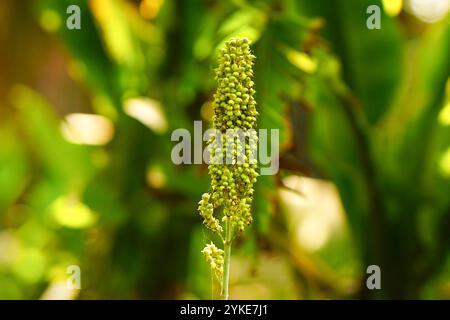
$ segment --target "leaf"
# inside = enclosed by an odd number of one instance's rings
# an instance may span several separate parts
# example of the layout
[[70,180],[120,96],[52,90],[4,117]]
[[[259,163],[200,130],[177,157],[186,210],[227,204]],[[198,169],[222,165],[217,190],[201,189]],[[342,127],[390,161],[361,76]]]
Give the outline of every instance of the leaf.
[[372,124],[376,123],[389,109],[401,79],[402,69],[402,48],[403,40],[400,32],[393,19],[381,13],[381,30],[369,30],[366,26],[366,20],[369,16],[366,12],[367,7],[371,5],[377,5],[382,8],[380,1],[364,0],[340,0],[336,1],[321,0],[317,1],[299,1],[299,8],[307,14],[324,17],[326,22],[325,36],[331,41],[334,50],[342,60],[344,78],[354,92],[360,99],[363,105],[367,119]]
[[21,144],[18,141],[18,135],[14,127],[10,125],[3,126],[0,129],[0,212],[1,212],[10,206],[24,190],[29,179],[29,164],[27,160],[25,151]]

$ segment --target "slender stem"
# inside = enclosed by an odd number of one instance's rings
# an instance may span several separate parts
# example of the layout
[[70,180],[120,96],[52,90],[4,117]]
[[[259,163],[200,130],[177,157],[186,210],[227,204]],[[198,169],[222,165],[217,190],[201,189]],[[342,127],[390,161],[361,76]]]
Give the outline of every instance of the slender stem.
[[224,300],[228,300],[229,296],[229,281],[230,267],[231,257],[232,227],[228,217],[227,219],[226,217],[225,225],[225,229],[224,252],[224,263],[222,291],[223,297]]
[[211,299],[214,299],[214,287],[215,277],[213,268],[211,266]]

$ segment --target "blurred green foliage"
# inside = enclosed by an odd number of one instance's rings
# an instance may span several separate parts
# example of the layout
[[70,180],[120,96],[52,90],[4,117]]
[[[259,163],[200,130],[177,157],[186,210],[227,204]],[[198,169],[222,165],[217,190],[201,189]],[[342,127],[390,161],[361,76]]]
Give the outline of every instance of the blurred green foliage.
[[[405,6],[395,18],[382,10],[381,30],[366,29],[366,8],[381,1],[363,0],[242,0],[224,1],[202,0],[102,0],[76,1],[81,9],[81,31],[65,28],[67,0],[5,1],[0,6],[0,299],[72,298],[101,299],[211,298],[211,274],[199,251],[209,239],[196,210],[198,200],[209,184],[205,165],[174,165],[171,160],[170,132],[178,127],[193,131],[193,120],[204,119],[204,128],[210,123],[212,94],[215,88],[213,73],[217,49],[232,36],[250,37],[257,60],[255,68],[256,99],[261,114],[259,128],[280,129],[280,172],[274,176],[262,176],[257,182],[253,226],[233,254],[231,298],[313,299],[318,298],[450,298],[450,289],[450,56],[450,26],[448,16],[432,24],[422,22]],[[76,113],[100,114],[102,121],[88,125],[89,133],[109,135],[105,142],[86,145],[66,135],[72,124],[67,116]],[[382,290],[369,291],[366,287],[366,268],[373,263],[382,269]],[[66,289],[67,267],[74,264],[81,267],[82,290]],[[322,193],[344,208],[332,216],[327,208],[315,212]],[[318,241],[323,236],[322,244],[308,247],[302,239]],[[335,231],[326,228],[337,219]],[[293,176],[303,187],[292,186]]]

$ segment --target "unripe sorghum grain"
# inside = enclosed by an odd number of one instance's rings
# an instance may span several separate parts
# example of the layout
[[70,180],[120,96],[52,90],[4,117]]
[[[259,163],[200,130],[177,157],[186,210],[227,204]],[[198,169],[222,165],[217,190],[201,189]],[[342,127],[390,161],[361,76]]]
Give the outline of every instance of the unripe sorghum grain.
[[213,231],[218,232],[222,232],[222,228],[219,223],[217,219],[213,217],[213,205],[209,202],[210,200],[210,194],[206,193],[202,195],[202,200],[200,200],[198,209],[200,213],[200,214],[204,219],[203,224]]
[[219,65],[216,71],[216,79],[218,83],[213,105],[214,111],[213,126],[219,134],[212,136],[208,143],[211,153],[211,162],[208,169],[211,180],[211,193],[203,195],[199,210],[206,226],[220,234],[223,229],[213,215],[214,209],[222,208],[223,220],[227,219],[231,223],[231,227],[234,232],[241,232],[252,222],[251,209],[251,203],[253,199],[253,186],[258,175],[255,155],[258,136],[255,131],[258,114],[254,97],[253,72],[252,68],[255,57],[250,51],[250,41],[245,38],[241,39],[235,38],[225,43],[225,48],[219,52]]
[[219,281],[221,280],[223,275],[224,251],[218,248],[211,242],[211,243],[206,245],[206,246],[202,251],[202,252],[205,257],[205,258],[210,265],[214,273]]
[[[216,70],[216,79],[218,83],[217,92],[214,97],[214,114],[213,121],[214,127],[222,133],[220,143],[214,139],[210,142],[215,146],[216,153],[213,153],[213,159],[227,161],[227,148],[231,149],[233,159],[223,164],[212,163],[209,167],[209,171],[212,181],[212,203],[215,208],[223,206],[224,215],[229,216],[239,232],[243,230],[245,226],[251,223],[250,205],[253,197],[253,186],[257,176],[257,164],[251,162],[252,154],[256,149],[257,136],[255,131],[257,118],[256,103],[253,96],[255,92],[254,88],[252,67],[255,56],[250,53],[249,40],[245,39],[232,39],[225,43],[225,48],[221,50],[219,58],[219,66]],[[245,143],[238,143],[229,138],[239,130],[245,137]]]

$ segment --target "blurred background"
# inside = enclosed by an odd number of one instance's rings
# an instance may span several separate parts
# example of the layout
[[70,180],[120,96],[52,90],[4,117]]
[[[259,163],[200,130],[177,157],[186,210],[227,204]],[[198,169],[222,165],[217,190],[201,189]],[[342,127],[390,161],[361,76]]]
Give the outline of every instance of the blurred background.
[[[277,175],[260,177],[256,185],[253,225],[233,248],[230,290],[232,299],[297,299],[450,298],[450,25],[448,0],[230,0],[98,0],[80,1],[50,0],[0,1],[0,299],[211,299],[211,273],[199,250],[209,241],[196,209],[202,193],[208,191],[209,181],[206,165],[174,165],[171,161],[171,132],[177,128],[193,129],[193,120],[203,120],[204,128],[210,125],[217,49],[232,36],[246,36],[253,41],[252,49],[257,58],[255,68],[256,99],[260,113],[259,128],[280,128],[280,170]],[[366,289],[366,268],[373,263],[381,267],[381,290]],[[81,8],[81,30],[68,30],[66,8],[73,3]],[[81,290],[69,290],[66,285],[68,265],[81,266]],[[381,30],[367,29],[367,6],[374,4],[381,8]]]

